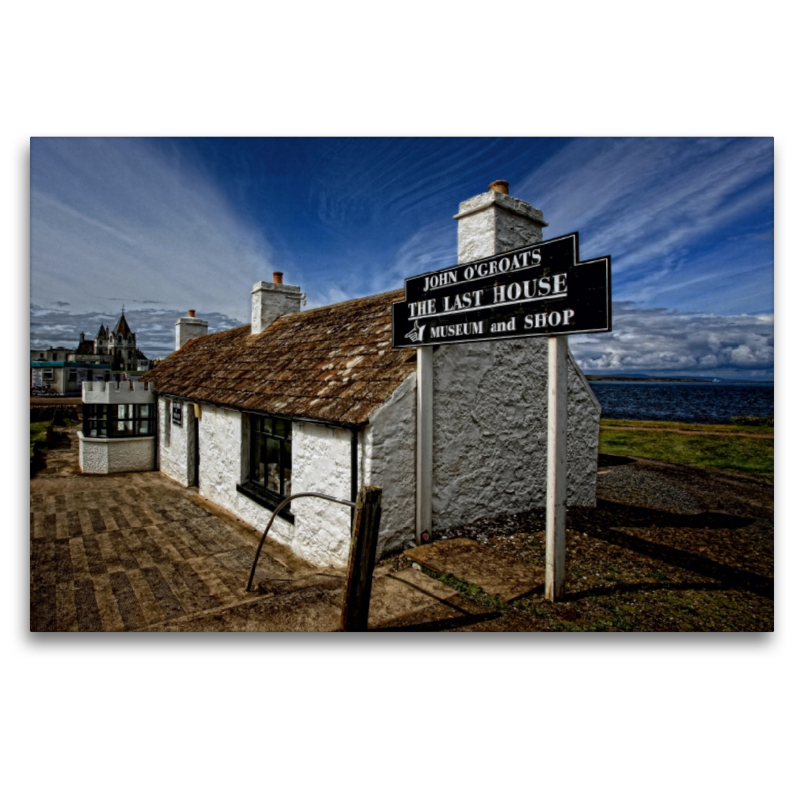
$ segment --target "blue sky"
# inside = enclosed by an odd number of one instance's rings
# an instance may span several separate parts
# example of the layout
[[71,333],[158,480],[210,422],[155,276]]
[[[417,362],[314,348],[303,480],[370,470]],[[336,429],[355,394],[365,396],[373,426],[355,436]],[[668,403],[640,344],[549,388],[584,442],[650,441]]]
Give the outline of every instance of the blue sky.
[[175,319],[192,307],[217,330],[248,321],[251,285],[281,269],[287,283],[300,284],[312,307],[399,287],[405,277],[455,263],[458,203],[485,190],[493,179],[509,180],[511,193],[544,211],[547,238],[579,230],[582,259],[611,254],[613,267],[614,331],[607,335],[571,337],[571,348],[585,371],[773,379],[773,142],[771,138],[319,138],[132,139],[38,138],[31,139],[31,344],[74,345],[81,330],[93,337],[101,322],[115,322],[122,304],[147,356],[165,356],[172,348]]

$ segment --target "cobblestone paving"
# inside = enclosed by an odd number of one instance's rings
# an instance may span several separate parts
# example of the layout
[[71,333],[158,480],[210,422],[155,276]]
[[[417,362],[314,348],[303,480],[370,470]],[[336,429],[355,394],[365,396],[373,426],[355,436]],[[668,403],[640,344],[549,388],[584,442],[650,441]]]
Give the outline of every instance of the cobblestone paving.
[[[74,434],[68,447],[48,453],[48,468],[30,480],[31,610],[30,631],[132,631],[238,603],[248,598],[245,587],[259,537],[253,530],[231,518],[210,513],[192,494],[158,473],[132,473],[115,476],[83,476],[76,470],[77,454]],[[289,576],[289,570],[264,552],[255,579]]]

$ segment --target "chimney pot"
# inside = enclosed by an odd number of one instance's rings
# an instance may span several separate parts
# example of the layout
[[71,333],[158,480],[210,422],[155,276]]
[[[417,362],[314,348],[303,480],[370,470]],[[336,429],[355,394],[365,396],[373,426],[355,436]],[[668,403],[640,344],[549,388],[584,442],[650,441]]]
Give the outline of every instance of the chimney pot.
[[276,284],[282,284],[283,282],[283,273],[278,271],[274,271],[276,272],[273,272],[273,283]]
[[487,188],[491,191],[495,191],[495,192],[507,195],[509,194],[509,185],[508,181],[498,180],[491,183]]
[[189,309],[188,312],[188,317],[193,318],[195,317],[195,310],[193,309]]
[[542,229],[547,226],[540,211],[524,201],[508,195],[508,181],[494,181],[488,187],[489,191],[459,203],[459,213],[454,217],[458,222],[458,263],[464,264],[542,241]]

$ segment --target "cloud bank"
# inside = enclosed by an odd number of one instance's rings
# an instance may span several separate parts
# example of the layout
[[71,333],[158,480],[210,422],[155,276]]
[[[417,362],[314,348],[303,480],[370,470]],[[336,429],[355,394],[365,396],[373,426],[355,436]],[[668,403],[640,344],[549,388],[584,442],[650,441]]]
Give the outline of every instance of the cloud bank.
[[[77,348],[80,332],[85,333],[87,339],[94,339],[101,325],[113,326],[119,317],[119,311],[75,313],[33,306],[31,312],[30,349],[52,346]],[[165,357],[174,350],[175,326],[177,319],[186,315],[186,311],[174,309],[160,309],[146,308],[129,311],[126,307],[125,316],[137,338],[137,346],[150,359]],[[197,317],[209,321],[209,333],[230,329],[241,324],[238,320],[215,311],[207,312],[197,309]]]
[[693,314],[664,309],[645,309],[632,302],[613,303],[613,332],[601,334],[589,334],[570,337],[570,346],[577,362],[586,373],[643,373],[654,375],[716,376],[721,378],[770,380],[774,379],[774,318],[772,314],[725,316]]
[[[613,303],[613,332],[605,334],[570,336],[570,347],[579,365],[588,374],[629,372],[655,375],[715,376],[728,378],[772,380],[774,376],[774,320],[772,315],[748,315],[726,316],[692,314],[664,309],[647,309],[629,301]],[[74,313],[63,310],[31,307],[31,347],[54,346],[76,347],[82,330],[91,339],[102,324],[114,325],[119,313]],[[145,308],[126,312],[126,318],[137,336],[137,344],[149,358],[164,357],[173,351],[175,321],[186,313],[175,309]],[[210,333],[238,326],[240,321],[217,312],[198,309],[197,317],[208,320]],[[330,302],[338,302],[345,298],[332,297]]]

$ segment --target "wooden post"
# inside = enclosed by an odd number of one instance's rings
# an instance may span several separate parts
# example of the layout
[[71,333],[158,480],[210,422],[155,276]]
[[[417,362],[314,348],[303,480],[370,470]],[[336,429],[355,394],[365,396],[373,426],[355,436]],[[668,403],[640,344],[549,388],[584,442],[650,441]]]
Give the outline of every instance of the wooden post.
[[433,426],[432,422],[433,408],[433,347],[418,347],[416,351],[417,355],[417,430],[416,453],[416,530],[415,541],[418,546],[424,543],[423,533],[432,534],[432,446]]
[[548,600],[555,601],[563,598],[565,589],[566,511],[566,454],[567,388],[566,376],[567,368],[567,336],[550,336],[548,340],[548,442],[546,520],[546,553],[545,596]]
[[352,529],[348,575],[344,604],[342,612],[342,631],[367,631],[371,591],[381,513],[381,487],[362,486],[358,492]]

